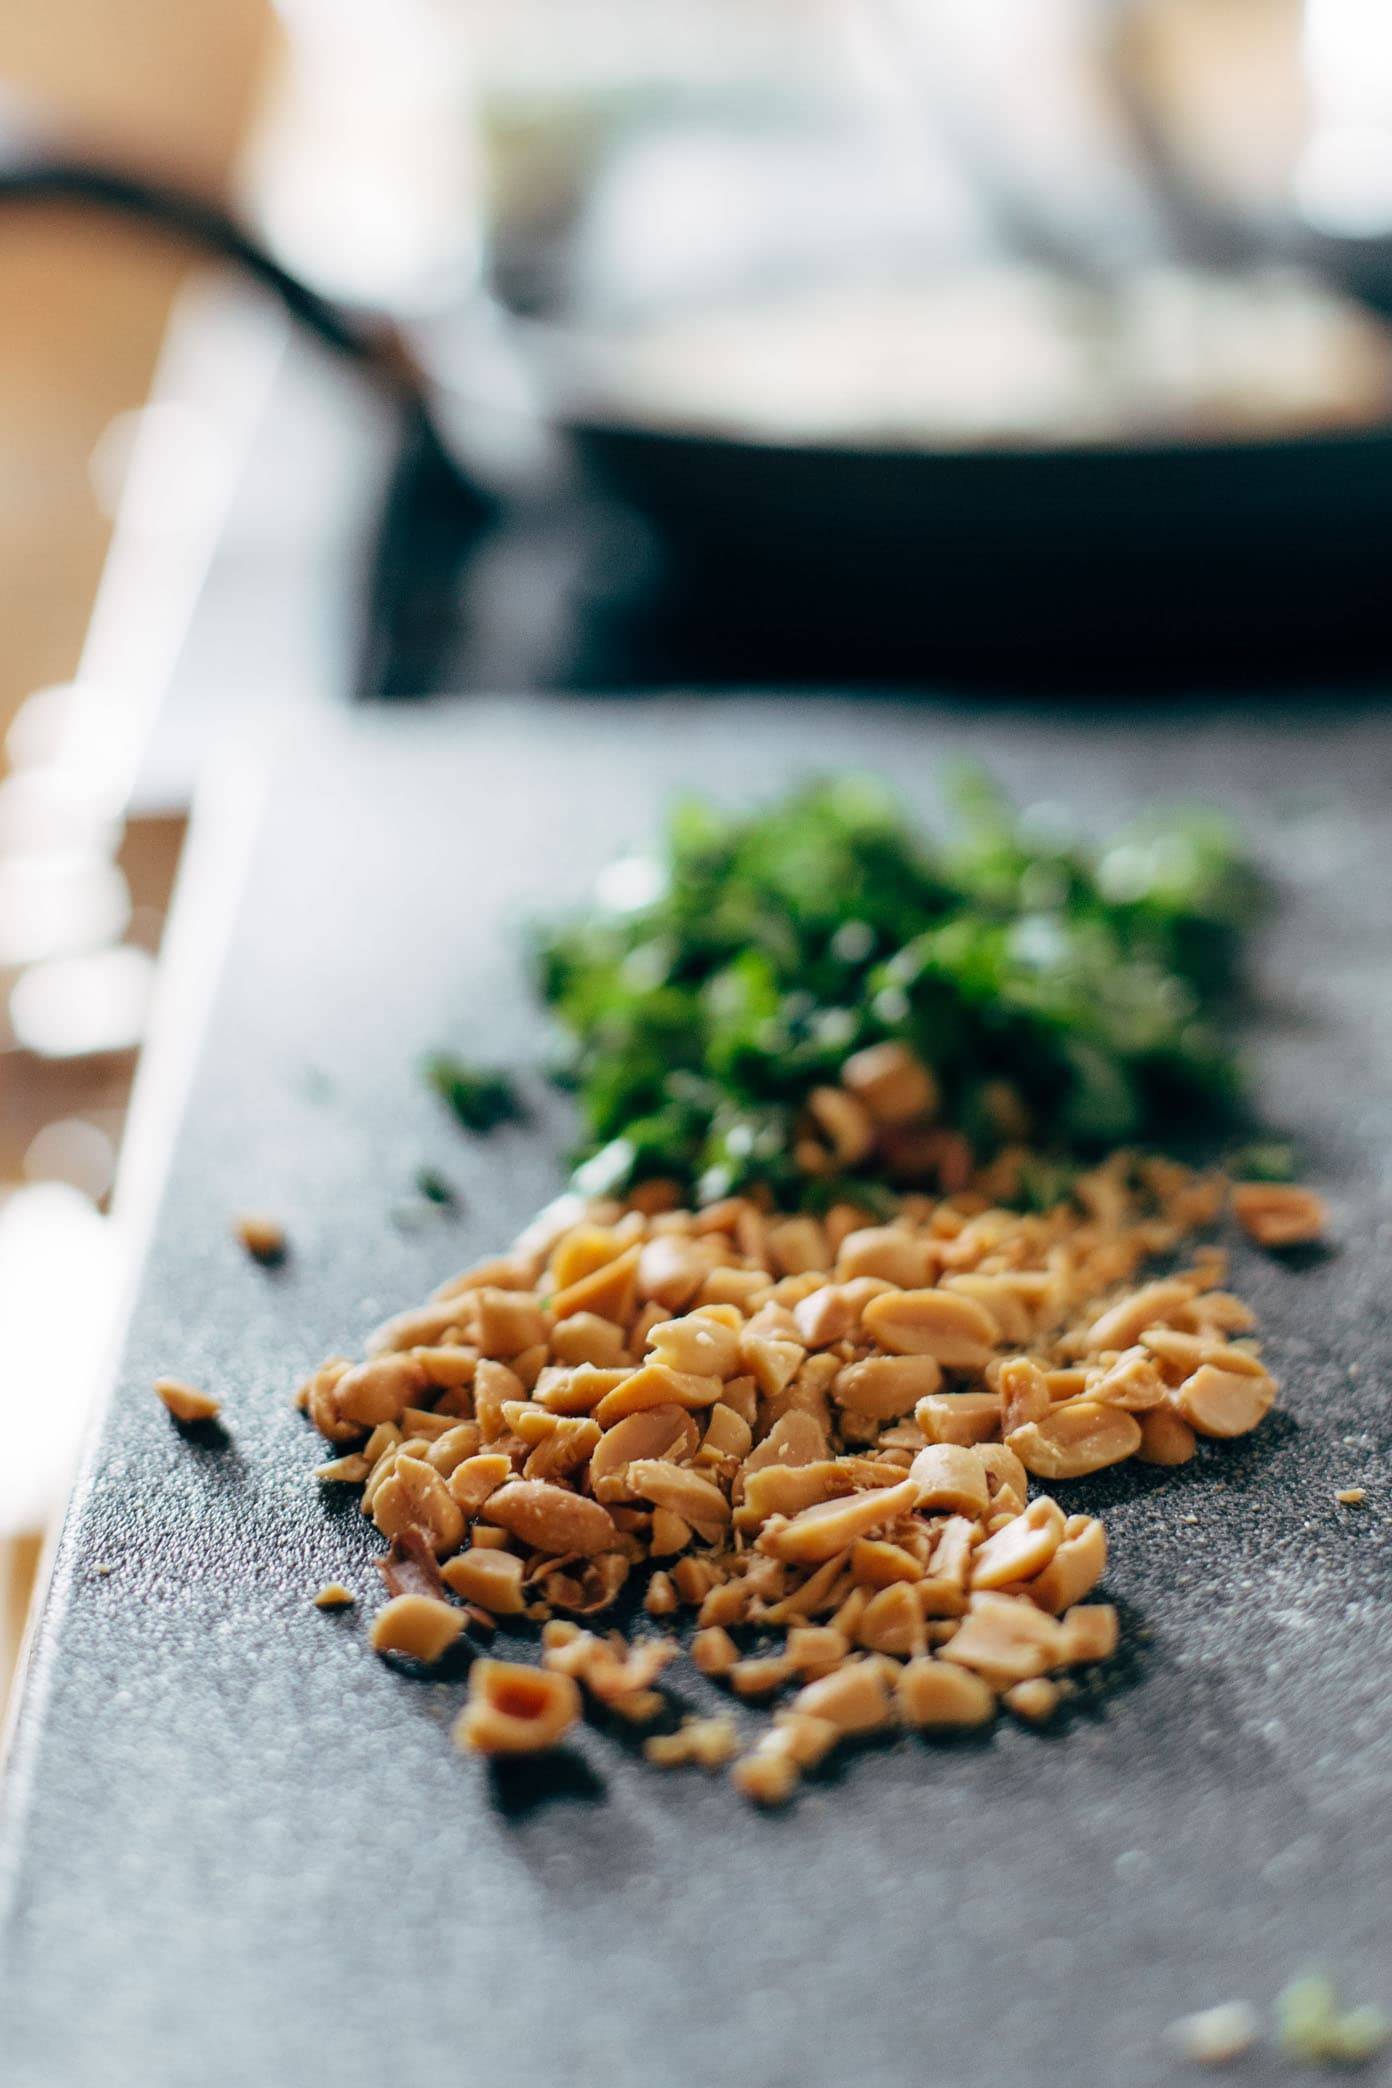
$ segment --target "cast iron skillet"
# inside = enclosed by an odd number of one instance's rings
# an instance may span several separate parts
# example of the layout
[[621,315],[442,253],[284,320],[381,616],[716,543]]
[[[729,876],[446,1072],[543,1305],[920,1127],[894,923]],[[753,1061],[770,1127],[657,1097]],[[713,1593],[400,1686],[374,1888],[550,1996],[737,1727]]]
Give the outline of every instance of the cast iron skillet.
[[628,422],[565,381],[565,333],[532,323],[511,328],[510,350],[525,368],[524,402],[497,403],[457,367],[426,377],[427,357],[390,321],[347,313],[292,275],[226,212],[205,200],[112,167],[32,157],[0,169],[0,203],[74,202],[156,225],[194,247],[229,259],[278,298],[295,319],[395,395],[476,505],[482,496],[471,433],[489,412],[524,415],[564,437],[590,479],[625,501],[652,525],[687,593],[748,626],[753,641],[795,624],[806,646],[851,629],[872,679],[881,660],[888,671],[1155,676],[1235,668],[1269,679],[1276,670],[1384,659],[1388,570],[1392,567],[1392,427],[1279,438],[934,452],[765,443]]

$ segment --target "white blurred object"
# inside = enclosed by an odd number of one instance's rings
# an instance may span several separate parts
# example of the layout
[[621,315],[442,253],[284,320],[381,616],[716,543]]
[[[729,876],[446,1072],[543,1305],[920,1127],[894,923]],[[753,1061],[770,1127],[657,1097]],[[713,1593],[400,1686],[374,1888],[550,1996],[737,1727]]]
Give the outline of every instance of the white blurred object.
[[291,268],[331,295],[413,311],[461,293],[477,276],[480,246],[467,10],[444,0],[276,0],[286,35],[285,59],[248,159],[246,183],[250,204],[274,250]]
[[67,1117],[45,1124],[31,1141],[24,1155],[23,1170],[26,1180],[35,1183],[62,1183],[98,1203],[108,1193],[115,1175],[115,1146],[110,1131],[86,1117]]
[[83,1426],[111,1337],[119,1275],[115,1235],[87,1197],[66,1183],[44,1182],[18,1189],[0,1207],[0,1384],[10,1396],[4,1400],[6,1455],[0,1462],[0,1539],[42,1528],[67,1490]]
[[1312,111],[1312,131],[1293,178],[1296,198],[1306,218],[1318,229],[1343,237],[1377,237],[1392,233],[1392,9],[1387,0],[1307,0],[1304,37],[1304,60]]
[[133,1049],[143,1036],[153,982],[154,961],[146,950],[127,945],[31,965],[14,984],[10,998],[10,1023],[16,1043],[45,1058],[69,1058]]
[[113,941],[123,933],[130,915],[129,889],[118,865],[98,854],[50,852],[0,860],[0,966],[14,967],[51,959]]

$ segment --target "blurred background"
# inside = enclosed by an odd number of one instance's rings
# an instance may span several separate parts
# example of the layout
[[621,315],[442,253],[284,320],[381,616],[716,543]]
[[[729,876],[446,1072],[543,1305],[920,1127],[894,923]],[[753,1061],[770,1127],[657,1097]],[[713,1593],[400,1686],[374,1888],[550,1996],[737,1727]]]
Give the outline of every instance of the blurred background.
[[[1253,692],[1383,674],[1392,484],[1392,16],[1381,0],[285,0],[11,0],[0,14],[0,1102],[0,1386],[11,1453],[0,1472],[0,1693],[138,1240],[137,1153],[122,1148],[133,1081],[159,1042],[168,917],[194,794],[273,711],[457,690],[836,683],[1094,694],[1239,680]],[[216,941],[185,875],[186,939]],[[171,1078],[146,1072],[143,1110],[153,1123]]]

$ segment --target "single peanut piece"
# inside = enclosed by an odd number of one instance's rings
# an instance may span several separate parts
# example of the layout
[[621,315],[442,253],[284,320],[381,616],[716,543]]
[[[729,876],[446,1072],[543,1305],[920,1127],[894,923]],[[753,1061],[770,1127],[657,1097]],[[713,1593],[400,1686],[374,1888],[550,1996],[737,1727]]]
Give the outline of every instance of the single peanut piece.
[[489,1658],[475,1660],[469,1676],[469,1701],[454,1727],[455,1741],[463,1749],[488,1754],[534,1753],[557,1745],[579,1720],[582,1706],[578,1686],[569,1675]]
[[219,1399],[177,1379],[163,1376],[154,1382],[155,1393],[171,1415],[182,1424],[194,1424],[214,1420],[220,1413]]
[[1276,1385],[1262,1369],[1238,1371],[1205,1363],[1173,1393],[1173,1405],[1185,1421],[1201,1435],[1225,1440],[1248,1433],[1258,1425],[1273,1404]]
[[1012,1432],[1007,1445],[1033,1475],[1052,1481],[1081,1477],[1127,1459],[1141,1446],[1141,1426],[1133,1415],[1121,1409],[1080,1398],[1056,1408],[1046,1420],[1027,1424]]
[[398,1654],[429,1664],[437,1662],[463,1631],[466,1620],[464,1612],[435,1597],[416,1593],[404,1593],[389,1600],[374,1618],[369,1635],[372,1648],[380,1654]]
[[1328,1210],[1322,1199],[1312,1191],[1295,1185],[1251,1182],[1235,1186],[1232,1198],[1234,1213],[1242,1227],[1258,1245],[1276,1250],[1323,1240],[1328,1230]]
[[512,1480],[487,1497],[480,1510],[485,1520],[508,1531],[526,1545],[557,1555],[573,1553],[589,1556],[614,1548],[619,1534],[608,1511],[599,1503],[548,1481]]
[[515,1555],[495,1548],[468,1548],[444,1563],[440,1573],[447,1585],[466,1602],[473,1603],[497,1615],[521,1614],[525,1607],[522,1579],[524,1561]]
[[885,1293],[869,1301],[861,1317],[867,1333],[891,1353],[929,1355],[944,1368],[980,1370],[990,1361],[998,1336],[997,1326],[980,1302],[956,1293],[932,1288]]

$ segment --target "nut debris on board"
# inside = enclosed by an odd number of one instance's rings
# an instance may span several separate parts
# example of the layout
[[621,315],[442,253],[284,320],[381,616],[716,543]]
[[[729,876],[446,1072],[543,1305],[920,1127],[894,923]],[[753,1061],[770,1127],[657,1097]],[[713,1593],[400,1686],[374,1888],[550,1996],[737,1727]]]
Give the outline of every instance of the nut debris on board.
[[[695,1666],[773,1718],[735,1769],[736,1786],[759,1803],[783,1803],[808,1768],[849,1733],[948,1729],[987,1722],[1001,1704],[1029,1722],[1053,1716],[1066,1671],[1108,1658],[1118,1642],[1116,1610],[1088,1600],[1107,1565],[1105,1528],[1053,1490],[1134,1455],[1173,1464],[1257,1426],[1276,1396],[1243,1303],[1224,1289],[1221,1252],[1185,1247],[1221,1210],[1222,1185],[1172,1163],[1121,1153],[1079,1180],[1069,1198],[1040,1213],[1003,1208],[978,1185],[939,1197],[906,1196],[888,1224],[849,1203],[789,1219],[744,1196],[685,1211],[647,1185],[646,1208],[566,1197],[526,1231],[507,1254],[456,1277],[369,1336],[365,1362],[335,1356],[309,1379],[301,1404],[341,1454],[320,1476],[362,1485],[362,1508],[394,1547],[373,1644],[431,1660],[449,1637],[508,1618],[547,1626],[542,1667],[476,1660],[457,1738],[477,1752],[526,1752],[557,1744],[586,1702],[641,1726],[668,1710],[657,1681],[679,1646],[588,1629],[639,1576],[648,1616],[687,1623]],[[718,1758],[729,1736],[700,1725],[699,1738],[656,1732],[647,1758],[661,1765]],[[1175,1272],[1144,1280],[1161,1256]]]

